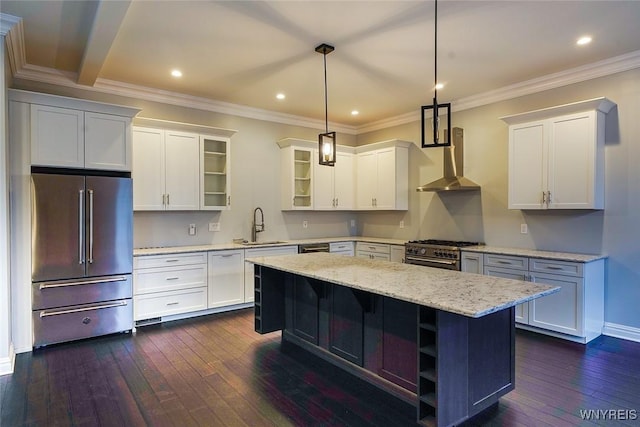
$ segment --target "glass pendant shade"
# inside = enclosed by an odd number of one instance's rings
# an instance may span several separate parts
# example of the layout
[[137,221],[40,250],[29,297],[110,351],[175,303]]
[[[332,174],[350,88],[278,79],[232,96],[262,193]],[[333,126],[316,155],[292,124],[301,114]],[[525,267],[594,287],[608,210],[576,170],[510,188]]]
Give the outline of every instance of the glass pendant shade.
[[328,132],[326,133],[319,134],[319,165],[334,166],[336,161],[336,132]]

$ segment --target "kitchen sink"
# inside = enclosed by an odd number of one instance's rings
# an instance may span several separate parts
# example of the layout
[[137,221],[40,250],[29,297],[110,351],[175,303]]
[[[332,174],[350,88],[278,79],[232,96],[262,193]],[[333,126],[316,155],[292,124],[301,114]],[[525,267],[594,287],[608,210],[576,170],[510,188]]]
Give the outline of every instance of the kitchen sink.
[[274,241],[270,241],[252,242],[242,242],[242,245],[249,246],[260,246],[267,245],[282,244],[287,243],[287,241],[283,241],[275,240]]

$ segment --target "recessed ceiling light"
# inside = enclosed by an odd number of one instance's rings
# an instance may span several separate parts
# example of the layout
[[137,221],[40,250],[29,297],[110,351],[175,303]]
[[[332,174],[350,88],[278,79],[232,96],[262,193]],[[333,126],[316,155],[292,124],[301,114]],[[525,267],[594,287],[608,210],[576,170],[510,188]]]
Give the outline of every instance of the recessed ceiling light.
[[436,84],[435,88],[436,90],[440,90],[444,88],[444,84],[443,83],[440,83]]
[[284,100],[286,98],[285,94],[282,93],[278,93],[276,96],[277,99],[280,100]]
[[351,115],[353,116],[357,116],[359,113],[359,111],[357,110],[353,110],[352,112],[351,110]]
[[174,77],[182,77],[182,72],[180,70],[176,69],[175,69],[171,71],[171,75]]
[[577,45],[585,45],[589,44],[592,40],[593,39],[589,36],[582,36],[576,41]]

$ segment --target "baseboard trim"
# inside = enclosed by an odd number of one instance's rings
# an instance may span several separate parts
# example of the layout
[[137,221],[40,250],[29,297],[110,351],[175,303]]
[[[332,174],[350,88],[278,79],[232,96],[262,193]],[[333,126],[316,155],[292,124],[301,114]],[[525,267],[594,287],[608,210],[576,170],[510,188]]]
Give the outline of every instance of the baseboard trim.
[[12,374],[14,369],[15,359],[15,352],[12,343],[9,348],[9,355],[4,358],[0,358],[0,376],[5,375]]
[[609,336],[628,340],[638,342],[640,342],[640,328],[636,328],[624,325],[607,322],[605,322],[603,330],[603,334]]

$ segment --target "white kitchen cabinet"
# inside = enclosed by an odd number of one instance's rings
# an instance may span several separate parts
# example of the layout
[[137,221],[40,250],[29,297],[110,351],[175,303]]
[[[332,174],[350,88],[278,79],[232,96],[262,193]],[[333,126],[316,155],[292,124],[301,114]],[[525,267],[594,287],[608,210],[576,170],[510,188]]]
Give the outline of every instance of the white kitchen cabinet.
[[231,204],[230,183],[230,160],[231,162],[230,138],[200,135],[200,210],[221,210],[230,209]]
[[189,253],[161,255],[139,256],[134,257],[133,288],[134,320],[140,321],[207,309],[207,259],[206,252]]
[[[254,257],[265,257],[272,256],[296,254],[298,253],[298,248],[296,244],[292,246],[282,246],[266,247],[245,249],[245,260]],[[245,262],[244,270],[245,302],[254,302],[254,264]]]
[[[559,286],[561,291],[516,306],[516,320],[518,327],[548,334],[578,342],[586,343],[600,335],[604,324],[604,258],[589,262],[580,262],[490,253],[483,253],[482,258],[482,274],[493,276]],[[466,264],[473,269],[474,263]],[[477,256],[479,253],[468,252]],[[463,251],[463,259],[467,256]]]
[[356,242],[356,257],[366,258],[371,259],[376,259],[390,261],[391,259],[390,245],[386,244],[363,242]]
[[[138,110],[131,109],[129,116],[82,110],[51,105],[31,104],[30,128],[31,132],[31,165],[121,171],[130,171],[132,166],[131,129],[131,118]],[[73,101],[61,97],[52,97],[51,102],[56,103],[59,98],[67,105],[73,105]],[[92,106],[79,104],[79,108]],[[127,107],[116,107],[126,111]]]
[[198,135],[184,132],[135,126],[133,130],[133,188],[134,210],[198,210],[200,205],[199,191],[200,177],[200,143]]
[[347,256],[355,256],[354,243],[349,241],[350,242],[330,242],[330,253],[342,255]]
[[245,303],[244,270],[244,250],[233,250],[213,251],[208,253],[208,308],[213,308]]
[[352,210],[355,206],[355,179],[354,156],[352,153],[336,151],[336,162],[334,166],[319,165],[318,150],[314,150],[314,160],[313,164],[314,172],[313,190],[314,210]]
[[604,97],[572,104],[510,116],[501,118],[509,125],[509,176],[508,205],[509,209],[604,209],[604,173],[605,115],[615,105]]
[[483,274],[483,257],[481,253],[476,253],[461,251],[461,271],[466,272],[478,274]]
[[277,142],[281,147],[281,198],[282,210],[313,210],[313,174],[314,170],[313,165],[313,149],[305,146],[295,145],[291,145],[291,139]]
[[360,210],[408,210],[408,152],[409,142],[396,140],[392,140],[359,147],[356,150],[356,208]]
[[390,245],[390,260],[393,262],[397,262],[404,263],[405,261],[405,247],[402,245]]

